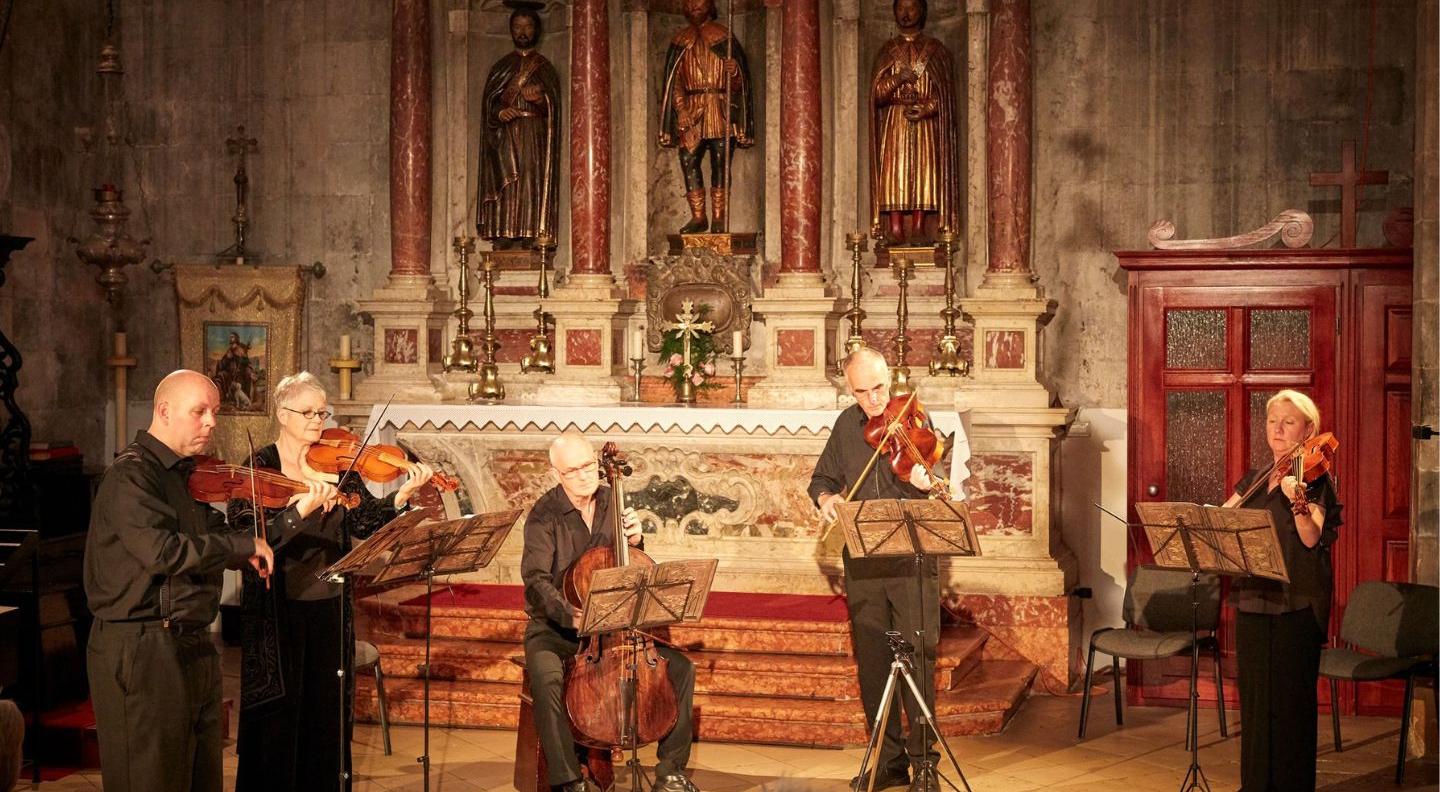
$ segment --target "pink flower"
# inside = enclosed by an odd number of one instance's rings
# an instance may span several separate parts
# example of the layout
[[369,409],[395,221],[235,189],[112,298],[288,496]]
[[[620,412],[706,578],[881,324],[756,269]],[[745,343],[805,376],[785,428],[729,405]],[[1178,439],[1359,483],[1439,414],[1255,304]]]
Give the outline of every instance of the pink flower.
[[691,378],[692,383],[696,386],[702,385],[704,381],[704,376],[698,372],[693,374]]
[[713,376],[715,373],[715,367],[713,363],[707,362],[702,367],[703,372],[707,376]]
[[678,366],[683,363],[683,359],[680,353],[672,353],[669,362],[670,366]]
[[674,365],[668,366],[665,373],[666,377],[672,376],[675,370]]

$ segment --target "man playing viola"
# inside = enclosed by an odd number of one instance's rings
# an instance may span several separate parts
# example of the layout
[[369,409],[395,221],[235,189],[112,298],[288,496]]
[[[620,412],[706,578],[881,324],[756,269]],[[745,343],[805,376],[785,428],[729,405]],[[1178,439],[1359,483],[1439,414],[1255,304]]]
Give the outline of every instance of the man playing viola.
[[[874,729],[892,656],[886,632],[895,631],[912,641],[922,624],[928,625],[923,648],[918,646],[917,680],[927,700],[934,701],[934,662],[940,625],[938,569],[935,557],[926,557],[923,572],[923,598],[919,602],[912,558],[851,558],[847,548],[843,555],[846,594],[862,699],[869,728]],[[838,415],[807,490],[828,524],[836,520],[836,509],[859,480],[861,484],[851,500],[926,498],[934,483],[923,465],[915,465],[908,481],[900,479],[882,457],[867,474],[863,473],[875,450],[864,439],[868,420],[883,413],[890,400],[890,370],[882,354],[868,347],[860,347],[845,362],[845,380],[857,403]],[[918,726],[921,713],[912,696],[903,693],[893,699],[876,768],[875,790],[909,784],[909,767],[937,760],[933,730],[924,730],[930,737],[925,741]],[[933,775],[917,774],[913,790],[928,792],[935,788]],[[911,726],[908,745],[902,737],[899,712],[901,698]],[[866,773],[851,780],[852,789],[866,789],[870,783]]]
[[[564,662],[576,655],[580,646],[576,630],[580,611],[566,600],[562,592],[566,572],[587,549],[613,544],[616,519],[609,508],[610,488],[601,485],[594,446],[579,432],[565,432],[550,445],[549,461],[558,484],[537,499],[525,522],[522,567],[526,611],[530,618],[523,641],[537,732],[545,757],[551,786],[564,792],[586,792],[564,701]],[[674,729],[659,742],[656,792],[699,792],[685,775],[693,735],[692,702],[695,674],[693,664],[681,653],[671,647],[656,645],[657,652],[668,661],[669,679],[674,689],[678,715]],[[627,507],[619,521],[630,546],[643,547],[639,516]]]
[[[263,517],[279,563],[271,586],[247,574],[242,593],[241,704],[238,735],[236,792],[276,792],[350,789],[350,779],[340,780],[340,758],[348,769],[353,718],[350,705],[354,639],[347,588],[318,576],[349,551],[352,538],[365,539],[394,517],[434,474],[430,467],[416,463],[399,491],[380,499],[374,496],[354,471],[336,486],[320,481],[306,460],[331,415],[327,395],[318,379],[306,371],[281,379],[274,392],[275,417],[280,429],[276,442],[254,451],[253,468],[279,471],[292,480],[310,482],[310,492],[294,497],[285,509],[270,510]],[[232,530],[254,533],[257,514],[253,502],[238,498],[228,504]],[[340,492],[354,496],[359,504],[346,510],[336,503]],[[336,673],[343,667],[347,690],[342,700]]]
[[197,371],[181,370],[164,377],[155,391],[151,425],[120,453],[103,477],[94,502],[84,558],[84,588],[94,619],[87,648],[87,670],[98,733],[104,789],[113,792],[219,792],[222,788],[221,664],[207,629],[217,616],[223,568],[243,568],[248,561],[261,575],[268,575],[275,557],[264,538],[224,532],[224,515],[190,496],[187,486],[193,456],[204,451],[215,425],[221,395],[212,380]]

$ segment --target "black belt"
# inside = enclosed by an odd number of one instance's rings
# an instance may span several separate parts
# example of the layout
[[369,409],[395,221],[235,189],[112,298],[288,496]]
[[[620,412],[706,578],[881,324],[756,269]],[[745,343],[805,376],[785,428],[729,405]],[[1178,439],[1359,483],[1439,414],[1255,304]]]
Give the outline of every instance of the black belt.
[[694,94],[722,94],[726,93],[726,88],[701,88],[699,89],[691,89],[687,91],[687,93]]

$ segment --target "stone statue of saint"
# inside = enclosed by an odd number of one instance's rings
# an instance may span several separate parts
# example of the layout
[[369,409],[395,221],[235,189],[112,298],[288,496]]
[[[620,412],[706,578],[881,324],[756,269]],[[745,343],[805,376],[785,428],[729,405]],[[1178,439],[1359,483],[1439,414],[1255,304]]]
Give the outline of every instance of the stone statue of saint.
[[900,33],[885,43],[876,57],[871,79],[869,111],[872,233],[893,243],[930,244],[941,227],[960,232],[960,202],[963,191],[959,176],[959,127],[952,55],[940,41],[922,33],[928,8],[925,0],[894,0],[892,8]]
[[[659,146],[677,148],[691,218],[680,230],[681,234],[726,231],[727,196],[726,169],[734,149],[750,147],[754,142],[754,128],[752,84],[744,50],[723,24],[716,21],[717,12],[713,0],[683,0],[683,12],[689,24],[670,40],[662,80]],[[701,159],[709,153],[711,214],[707,221]]]
[[510,16],[510,30],[515,51],[502,57],[489,72],[482,97],[483,119],[479,156],[477,215],[477,234],[501,250],[524,245],[542,232],[557,235],[560,126],[559,104],[560,82],[554,66],[536,50],[541,28],[540,18],[532,9],[516,9]]

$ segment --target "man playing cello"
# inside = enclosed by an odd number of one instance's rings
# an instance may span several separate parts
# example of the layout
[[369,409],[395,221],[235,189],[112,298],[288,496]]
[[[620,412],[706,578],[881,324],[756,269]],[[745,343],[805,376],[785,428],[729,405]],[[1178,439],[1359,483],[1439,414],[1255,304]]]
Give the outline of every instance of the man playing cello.
[[[579,432],[564,432],[549,446],[549,461],[558,484],[538,498],[525,521],[522,572],[528,623],[523,641],[537,733],[546,759],[550,785],[565,792],[586,791],[564,702],[565,661],[575,656],[580,646],[576,630],[579,611],[562,595],[565,573],[587,549],[613,544],[616,519],[609,507],[609,488],[601,486],[595,451],[590,442]],[[699,792],[684,774],[692,740],[692,698],[695,675],[693,664],[678,650],[657,645],[657,652],[668,661],[670,683],[674,689],[678,715],[674,728],[659,742],[656,792]],[[618,520],[631,547],[643,546],[639,517],[628,507]]]
[[[924,558],[923,600],[918,601],[912,559],[904,557],[852,559],[847,548],[843,556],[847,600],[862,697],[869,729],[874,729],[892,655],[885,632],[895,630],[910,639],[923,623],[932,626],[925,634],[925,646],[918,647],[917,680],[927,700],[934,701],[934,663],[940,625],[938,567],[935,557]],[[867,474],[863,473],[875,450],[865,440],[865,428],[869,419],[882,414],[890,400],[890,371],[882,354],[868,347],[860,347],[845,362],[845,381],[858,403],[839,414],[816,466],[807,491],[828,523],[836,521],[836,508],[859,480],[863,481],[851,500],[926,498],[933,482],[923,465],[915,465],[907,482],[900,479],[882,458]],[[875,790],[909,784],[909,766],[937,760],[933,730],[918,729],[921,713],[911,695],[893,698],[877,765]],[[911,726],[908,745],[902,738],[898,699],[902,699]],[[912,791],[927,792],[934,788],[934,777],[917,775]],[[870,780],[863,774],[851,780],[852,789],[866,790]]]

